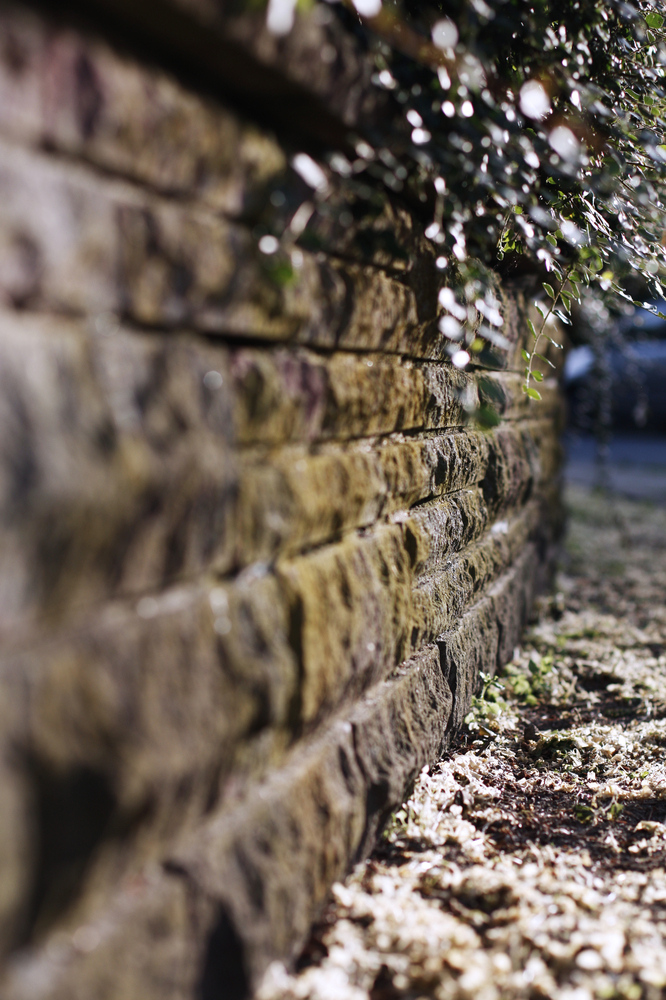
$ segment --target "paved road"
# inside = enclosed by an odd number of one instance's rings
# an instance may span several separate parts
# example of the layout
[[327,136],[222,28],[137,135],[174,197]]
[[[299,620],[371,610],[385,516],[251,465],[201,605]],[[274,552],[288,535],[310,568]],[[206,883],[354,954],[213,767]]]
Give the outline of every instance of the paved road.
[[565,439],[567,458],[564,475],[568,483],[583,486],[605,486],[613,492],[635,499],[642,499],[666,505],[666,437],[634,434],[614,434],[605,454],[599,455],[594,437],[569,434]]

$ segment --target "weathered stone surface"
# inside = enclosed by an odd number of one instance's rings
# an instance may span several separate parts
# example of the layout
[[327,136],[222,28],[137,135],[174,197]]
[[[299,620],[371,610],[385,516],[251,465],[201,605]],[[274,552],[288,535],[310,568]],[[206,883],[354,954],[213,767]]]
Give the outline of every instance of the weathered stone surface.
[[[125,881],[102,918],[94,917],[62,934],[59,945],[12,967],[3,994],[9,1000],[82,998],[92,995],[125,1000],[147,1000],[194,995],[206,981],[213,997],[229,990],[235,974],[247,983],[261,972],[270,958],[289,954],[305,936],[334,879],[341,877],[354,859],[367,851],[380,825],[400,801],[414,776],[441,748],[451,701],[435,648],[407,665],[401,677],[377,687],[349,716],[338,721],[304,747],[254,795],[231,812],[215,818],[173,854],[163,874],[148,866],[146,873]],[[119,975],[116,965],[124,949],[130,950]]]
[[404,657],[405,639],[411,619],[411,569],[409,555],[404,546],[402,533],[398,525],[378,529],[366,538],[351,537],[339,543],[298,559],[278,563],[277,570],[299,608],[299,640],[303,672],[301,710],[305,725],[312,725],[325,709],[334,705],[345,695],[357,693]]
[[529,543],[516,559],[514,564],[490,590],[486,596],[465,614],[456,629],[444,633],[438,640],[442,669],[453,695],[453,707],[449,720],[449,730],[454,733],[460,726],[471,705],[471,699],[477,688],[480,671],[491,674],[510,659],[530,611],[535,592],[534,583],[539,564],[537,546]]
[[382,518],[441,495],[482,483],[485,501],[495,515],[517,503],[551,479],[561,460],[560,447],[554,438],[549,420],[516,424],[506,424],[490,433],[456,429],[407,435],[399,434],[347,444],[326,443],[311,447],[295,446],[271,449],[255,448],[240,454],[238,559],[269,559],[279,554],[292,555],[306,548],[332,540],[339,534],[371,524]]
[[[352,697],[385,674],[404,657],[453,627],[462,615],[521,552],[537,529],[550,535],[550,527],[539,498],[531,502],[509,522],[496,522],[491,532],[472,545],[466,543],[483,532],[487,515],[479,493],[473,499],[453,495],[426,509],[400,519],[400,523],[375,530],[366,536],[355,536],[296,559],[277,562],[277,573],[289,591],[291,604],[297,608],[298,642],[302,668],[301,709],[304,725],[309,726],[342,699]],[[443,526],[449,518],[452,522],[447,544]],[[420,557],[423,576],[414,571]],[[469,515],[469,527],[464,529],[461,522]]]
[[316,450],[303,445],[267,450],[259,448],[240,454],[237,553],[240,563],[250,557],[257,560],[267,560],[279,555],[295,555],[302,550],[336,539],[345,532],[375,523],[393,500],[377,454],[380,443],[375,441],[362,446],[326,445]]
[[191,323],[205,329],[274,337],[290,336],[310,313],[302,292],[292,290],[286,311],[283,291],[262,269],[261,256],[249,232],[210,213],[146,195],[130,185],[106,181],[86,169],[55,162],[50,158],[3,145],[0,175],[2,237],[0,260],[0,295],[5,304],[90,315],[105,321],[107,314],[130,316],[134,320],[147,325]]
[[[106,182],[82,168],[74,170],[44,157],[4,145],[0,185],[4,193],[2,219],[5,236],[0,273],[0,293],[7,303],[70,312],[113,312],[150,326],[188,324],[208,333],[297,341],[321,347],[399,352],[417,358],[446,359],[447,340],[437,330],[439,276],[433,264],[433,255],[422,240],[410,273],[401,282],[379,270],[302,253],[293,280],[284,285],[271,259],[260,253],[249,231],[196,207],[156,198],[125,184]],[[81,43],[66,36],[48,52],[56,84],[73,75],[71,47]],[[113,168],[111,153],[106,167],[123,177],[133,175],[130,166]],[[67,148],[65,125],[63,138],[57,141],[47,134],[42,139]],[[515,322],[507,323],[508,335],[519,328]],[[520,339],[506,357],[523,345]]]
[[377,832],[422,766],[440,752],[451,703],[450,692],[442,677],[437,650],[428,650],[405,666],[404,675],[376,687],[348,717],[336,723],[299,754],[261,790],[263,794],[233,816],[215,819],[176,857],[200,890],[221,901],[240,935],[250,978],[254,978],[271,958],[292,954],[326,897],[328,885],[367,852]]
[[413,618],[411,636],[412,649],[417,649],[425,642],[435,641],[440,634],[451,629],[464,612],[513,561],[525,546],[540,522],[543,513],[541,502],[534,501],[509,522],[496,522],[489,533],[458,555],[443,558],[437,572],[416,580],[413,592]]
[[429,266],[432,274],[436,271],[436,252],[433,244],[422,236],[418,222],[403,208],[393,203],[386,194],[363,185],[360,193],[332,175],[329,180],[330,192],[324,201],[314,204],[313,214],[298,241],[301,247],[381,268],[402,276]]
[[[167,849],[174,838],[195,825],[216,800],[229,801],[242,792],[242,781],[257,771],[257,758],[248,741],[263,733],[259,774],[277,763],[294,737],[389,674],[410,649],[418,649],[452,627],[465,610],[520,553],[531,549],[527,541],[544,514],[535,500],[509,524],[497,522],[498,530],[470,546],[469,542],[485,528],[487,513],[480,490],[452,494],[363,537],[355,536],[302,557],[278,562],[275,575],[259,565],[228,585],[185,587],[106,609],[85,628],[4,659],[2,701],[9,715],[7,737],[20,754],[16,765],[57,790],[49,808],[66,808],[68,785],[83,773],[93,780],[107,811],[98,837],[83,860],[90,866],[85,889],[71,890],[55,862],[44,877],[33,921],[44,928],[73,909],[74,918],[84,916],[124,870]],[[24,789],[24,825],[13,825],[14,856],[36,820],[30,813],[31,788]],[[522,622],[525,600],[505,595],[503,616]],[[502,647],[515,642],[516,626],[503,626]],[[107,841],[106,827],[124,832]],[[18,901],[9,898],[7,924]]]
[[[120,603],[104,608],[82,629],[3,658],[0,673],[0,707],[4,720],[2,749],[10,781],[3,785],[7,820],[12,819],[3,848],[3,910],[0,921],[13,941],[19,916],[33,932],[92,907],[124,871],[157,856],[223,798],[233,797],[233,787],[225,789],[235,762],[243,775],[256,766],[244,748],[255,734],[270,733],[261,748],[264,770],[282,755],[298,726],[299,685],[297,657],[290,643],[291,621],[275,576],[254,574],[227,586],[217,584],[178,589],[128,605]],[[17,898],[12,886],[16,880],[31,887],[30,912],[25,913],[26,897]],[[83,812],[83,837],[72,839],[70,813]],[[29,852],[29,861],[15,869],[16,859],[26,859],[25,845],[45,836],[50,840]],[[86,820],[87,800],[98,810]]]
[[[291,758],[255,793],[248,789],[245,801],[213,818],[171,855],[166,874],[149,876],[123,886],[102,920],[91,915],[85,924],[62,935],[60,945],[41,954],[35,963],[16,964],[5,984],[7,1000],[70,1000],[105,987],[104,996],[146,1000],[190,995],[204,980],[219,992],[232,981],[244,987],[257,980],[271,959],[293,956],[325,898],[329,885],[370,848],[376,829],[399,801],[418,770],[440,752],[447,736],[463,718],[478,681],[478,670],[494,671],[504,643],[515,643],[528,608],[537,559],[530,545],[484,599],[467,613],[458,627],[402,667],[395,679],[378,684],[349,715],[333,723],[310,743],[296,747]],[[151,951],[156,933],[171,957],[158,973]],[[125,946],[131,954],[121,977],[110,970]],[[166,917],[156,925],[154,915],[162,909]],[[178,900],[188,899],[187,918]]]
[[276,443],[298,440],[345,439],[400,431],[459,426],[466,421],[461,396],[474,400],[477,394],[473,377],[444,364],[416,362],[392,355],[372,354],[363,355],[340,352],[327,356],[304,349],[276,348],[272,350],[239,349],[231,354],[230,367],[236,393],[236,422],[238,439],[243,443]]
[[[302,252],[292,280],[284,282],[275,263],[289,264],[283,251],[275,258],[261,253],[250,231],[196,205],[160,198],[124,182],[106,181],[83,166],[66,165],[41,154],[27,152],[5,143],[2,152],[0,219],[3,231],[0,273],[0,296],[7,305],[90,315],[104,323],[110,313],[153,328],[188,325],[208,334],[297,342],[321,348],[398,353],[415,358],[446,359],[447,340],[438,332],[438,278],[425,251],[413,271],[401,281],[378,269]],[[504,382],[492,376],[507,398],[502,410],[508,413],[524,402],[517,396],[519,376]]]
[[3,589],[2,629],[7,632],[44,618],[56,621],[112,594],[143,591],[211,569],[224,572],[236,566],[309,547],[433,495],[483,480],[484,497],[492,513],[519,504],[553,466],[546,449],[552,439],[529,426],[503,427],[491,434],[465,433],[390,437],[344,446],[330,444],[318,453],[276,450],[258,460],[233,450],[234,442],[339,439],[459,420],[458,388],[471,382],[447,367],[373,355],[338,354],[326,357],[306,351],[239,349],[231,351],[180,334],[159,338],[122,328],[89,327],[75,320],[0,312],[3,395],[6,412],[0,462],[1,504],[6,531],[0,533],[0,585]]
[[0,720],[3,726],[3,746],[0,758],[0,962],[9,950],[21,943],[21,936],[33,886],[33,860],[35,848],[34,829],[31,812],[31,790],[12,752],[10,739],[11,709],[2,697],[0,701]]
[[197,996],[203,962],[202,943],[214,927],[215,911],[213,904],[201,895],[194,895],[184,879],[165,874],[161,866],[147,866],[141,873],[121,882],[102,915],[62,934],[45,949],[26,950],[20,958],[12,963],[2,986],[4,996],[17,1000],[42,997],[52,1000],[88,1000],[92,997],[108,1000],[175,1000]]
[[[7,42],[0,60],[0,130],[36,145],[46,144],[123,178],[132,178],[156,190],[185,195],[236,216],[264,194],[267,184],[280,178],[286,167],[286,156],[276,143],[220,106],[181,86],[174,78],[113,51],[108,45],[70,29],[52,28],[24,9],[5,3],[0,11],[2,29]],[[359,207],[341,190],[339,198],[320,206],[302,240],[311,248],[408,274],[404,288],[376,273],[338,268],[331,262],[321,271],[327,285],[347,297],[352,287],[359,315],[322,331],[321,315],[303,327],[301,341],[345,345],[381,346],[423,357],[445,359],[447,342],[436,331],[437,293],[442,276],[434,267],[435,248],[417,232],[411,215],[380,198],[379,207],[363,204],[365,216],[371,215],[370,224],[350,225]],[[506,335],[513,346],[501,363],[521,368],[519,351],[525,340],[524,301],[517,310],[516,298],[504,296]],[[137,277],[134,287],[141,315],[155,313],[148,300],[158,282],[154,260],[143,282]],[[163,239],[163,277],[175,263],[172,244]],[[147,241],[174,227],[152,217]],[[133,220],[124,220],[132,235],[141,241],[141,226]],[[162,283],[163,296],[173,304],[173,292]],[[189,274],[185,258],[176,265]],[[127,269],[131,275],[136,260],[133,256]],[[245,323],[236,311],[235,321]]]
[[1,312],[0,343],[3,418],[0,424],[0,629],[5,633],[44,618],[52,621],[113,593],[151,588],[180,575],[192,575],[210,565],[229,566],[232,551],[231,522],[237,480],[236,461],[232,453],[233,425],[228,396],[206,388],[203,377],[218,363],[215,352],[187,342],[115,335],[87,338],[79,324],[67,320]]
[[447,556],[460,550],[478,538],[485,530],[489,516],[482,492],[477,488],[468,488],[420,505],[409,512],[400,512],[394,517],[403,525],[404,539],[417,579],[441,570]]
[[410,351],[412,333],[418,355],[420,339],[433,340],[427,322],[419,318],[412,290],[380,271],[304,255],[292,281],[285,283],[274,270],[274,259],[261,253],[251,232],[210,212],[146,194],[128,184],[106,181],[84,168],[61,164],[48,157],[1,143],[0,202],[0,300],[7,305],[91,315],[105,322],[108,313],[151,327],[189,325],[210,334],[300,341],[317,346]]
[[[219,0],[95,0],[129,27],[122,53],[82,28],[0,1],[0,636],[0,950],[11,957],[3,994],[14,1000],[206,1000],[219,995],[243,996],[272,958],[294,955],[334,880],[363,854],[421,766],[435,757],[467,711],[481,669],[490,672],[510,655],[536,587],[543,582],[560,516],[551,485],[559,463],[557,387],[544,381],[542,405],[525,399],[520,372],[529,296],[500,289],[509,347],[496,355],[501,372],[453,369],[437,326],[440,274],[417,219],[382,193],[356,223],[363,188],[335,176],[296,246],[293,232],[275,254],[260,253],[261,205],[276,178],[296,204],[296,179],[283,150],[337,148],[382,108],[384,93],[367,85],[374,63],[328,5],[316,3],[285,40],[266,32],[264,11],[238,17]],[[226,79],[238,85],[233,98],[278,126],[283,146],[212,99]],[[495,400],[505,420],[489,434],[474,423],[477,404]],[[195,69],[198,89],[146,61],[146,52],[166,66]]]
[[101,40],[62,26],[54,27],[27,9],[4,1],[0,10],[0,27],[5,43],[0,54],[0,131],[38,146],[47,143],[59,151],[85,160],[119,176],[132,178],[155,189],[189,196],[233,216],[247,209],[269,183],[280,177],[286,166],[286,156],[276,142],[220,105],[189,90],[164,72],[117,53]]

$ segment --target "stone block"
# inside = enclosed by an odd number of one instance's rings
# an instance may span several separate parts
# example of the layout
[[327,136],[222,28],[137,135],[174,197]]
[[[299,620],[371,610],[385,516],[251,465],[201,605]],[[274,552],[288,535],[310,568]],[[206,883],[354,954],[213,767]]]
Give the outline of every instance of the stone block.
[[235,396],[235,420],[240,443],[277,444],[286,441],[342,440],[400,431],[459,426],[465,421],[461,399],[463,392],[474,399],[476,392],[473,377],[444,364],[416,362],[393,355],[336,352],[328,357],[305,349],[276,348],[271,351],[245,348],[232,351],[230,364]]
[[3,985],[7,1000],[73,1000],[94,995],[113,1000],[160,1000],[195,995],[244,997],[247,986],[256,981],[272,958],[291,956],[305,938],[335,879],[342,877],[352,863],[368,851],[375,836],[422,767],[441,751],[452,698],[441,673],[438,650],[431,648],[406,665],[400,676],[375,688],[362,703],[304,745],[300,745],[284,765],[234,809],[217,815],[172,853],[162,871],[149,864],[143,872],[124,879],[105,911],[63,931],[50,948],[13,963]]
[[215,818],[175,857],[199,889],[222,903],[242,939],[247,971],[254,982],[271,959],[293,955],[325,899],[331,882],[341,877],[351,864],[366,854],[379,830],[421,768],[441,750],[451,703],[450,692],[442,677],[437,650],[427,650],[406,666],[403,675],[372,690],[363,702],[301,750],[236,815]]
[[193,894],[185,880],[165,873],[160,866],[148,866],[143,871],[121,882],[105,911],[96,918],[61,933],[46,949],[28,950],[9,965],[2,988],[7,1000],[47,999],[52,1000],[88,1000],[92,997],[108,1000],[176,1000],[197,995],[204,958],[202,954],[202,938],[213,929],[215,917],[214,907],[205,897]]
[[205,373],[220,366],[217,353],[187,341],[129,336],[125,333],[88,337],[84,326],[68,319],[0,312],[1,403],[0,456],[0,586],[2,594],[0,628],[4,633],[53,622],[114,593],[154,588],[181,575],[193,575],[210,565],[228,568],[232,553],[231,518],[235,505],[237,475],[232,446],[233,426],[228,397],[204,385]]
[[[521,504],[557,458],[556,449],[530,425],[506,425],[489,435],[471,431],[402,435],[393,428],[441,427],[460,420],[460,388],[473,385],[467,375],[433,363],[415,363],[391,356],[338,353],[327,357],[306,350],[226,348],[180,334],[157,337],[113,325],[109,327],[41,315],[0,312],[0,339],[6,412],[0,463],[0,501],[7,530],[0,533],[0,584],[4,589],[2,629],[6,632],[43,620],[58,621],[114,593],[150,591],[177,578],[189,579],[209,569],[220,571],[316,545],[436,494],[482,481],[486,504],[493,513]],[[311,454],[306,446],[273,451],[259,461],[234,449],[234,442],[272,444],[338,439]],[[344,439],[379,433],[389,436],[345,445]]]
[[403,658],[405,639],[411,619],[411,565],[399,526],[388,526],[374,530],[366,539],[353,535],[339,543],[292,560],[277,562],[277,574],[298,609],[298,645],[302,667],[301,712],[304,725],[309,728],[326,710],[330,711],[343,697],[356,695]]
[[47,144],[62,153],[84,160],[120,177],[131,178],[157,191],[188,196],[232,216],[245,212],[286,169],[286,155],[269,135],[245,123],[223,106],[188,89],[166,72],[116,52],[101,39],[58,24],[50,24],[24,7],[4,2],[0,11],[0,29],[6,42],[0,55],[0,131],[35,145]]
[[[7,932],[3,947],[19,933],[42,934],[56,922],[74,921],[108,895],[110,887],[128,870],[160,855],[182,832],[196,825],[221,797],[234,798],[229,778],[235,763],[247,778],[254,767],[269,768],[283,753],[298,723],[299,670],[292,644],[290,612],[274,576],[258,570],[227,586],[217,583],[179,588],[131,603],[117,602],[90,616],[85,626],[2,656],[0,708],[4,722],[1,756],[7,762],[2,789],[7,827],[0,857],[9,866],[0,876],[4,888],[0,924]],[[255,736],[271,733],[262,743],[263,759],[248,759],[247,748]]]
[[459,551],[482,535],[489,520],[488,510],[480,488],[467,488],[424,503],[409,512],[401,512],[394,517],[403,527],[405,545],[408,549],[416,577],[421,578],[439,572],[450,554]]
[[531,502],[508,522],[495,522],[490,532],[458,554],[443,558],[437,572],[416,580],[413,592],[414,619],[412,624],[411,643],[413,649],[418,649],[423,643],[435,641],[440,634],[451,629],[463,614],[513,561],[523,548],[538,525],[542,510],[539,500]]
[[336,445],[322,446],[315,451],[299,445],[266,450],[259,448],[240,454],[237,542],[237,559],[241,564],[249,560],[267,560],[279,555],[289,556],[322,543],[337,540],[343,533],[375,523],[392,500],[378,459],[376,443],[360,446]]
[[493,436],[468,429],[462,431],[452,429],[443,434],[435,432],[412,435],[396,435],[382,442],[378,452],[378,457],[389,488],[389,495],[401,498],[401,506],[408,507],[422,500],[459,489],[480,482],[487,466],[489,451]]

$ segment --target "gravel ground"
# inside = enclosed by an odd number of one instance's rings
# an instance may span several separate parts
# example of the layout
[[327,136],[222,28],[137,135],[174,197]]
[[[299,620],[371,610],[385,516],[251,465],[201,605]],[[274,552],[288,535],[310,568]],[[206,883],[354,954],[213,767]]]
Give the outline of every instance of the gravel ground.
[[422,772],[409,801],[394,818],[373,856],[333,889],[333,898],[292,976],[277,963],[268,970],[258,1000],[372,1000],[553,998],[559,1000],[666,998],[666,508],[628,500],[604,498],[572,485],[567,492],[571,515],[565,563],[554,595],[542,603],[537,620],[500,679],[486,678],[459,741],[439,764]]

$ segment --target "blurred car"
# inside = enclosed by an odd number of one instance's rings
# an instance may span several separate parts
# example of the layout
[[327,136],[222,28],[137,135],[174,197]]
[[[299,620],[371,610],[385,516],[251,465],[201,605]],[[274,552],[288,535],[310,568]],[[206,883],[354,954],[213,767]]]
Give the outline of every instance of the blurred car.
[[[632,315],[620,319],[603,347],[596,352],[589,346],[576,347],[569,352],[564,367],[564,382],[569,403],[569,421],[572,426],[582,431],[591,431],[599,421],[618,428],[638,427],[666,433],[666,321],[647,309],[636,309]],[[651,303],[657,309],[666,315],[666,301]]]

